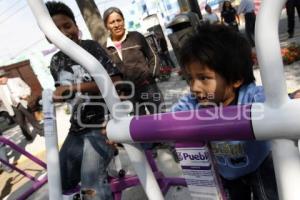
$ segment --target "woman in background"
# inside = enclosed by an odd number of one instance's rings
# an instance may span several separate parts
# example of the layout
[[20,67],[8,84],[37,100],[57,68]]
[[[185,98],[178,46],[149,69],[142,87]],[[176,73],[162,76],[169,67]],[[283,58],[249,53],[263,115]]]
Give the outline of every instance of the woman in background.
[[240,22],[239,17],[237,14],[237,13],[236,9],[232,6],[230,1],[224,1],[221,13],[221,23],[232,27],[237,31],[239,31],[238,27]]
[[113,61],[123,74],[123,78],[125,81],[129,81],[135,86],[132,89],[131,93],[133,97],[130,99],[133,103],[134,109],[136,115],[142,115],[146,114],[146,108],[149,114],[159,113],[163,111],[163,96],[156,83],[155,78],[158,74],[160,65],[159,58],[141,33],[134,31],[126,31],[124,24],[124,16],[120,9],[115,7],[110,7],[103,14],[104,23],[110,34],[105,45],[106,48]]

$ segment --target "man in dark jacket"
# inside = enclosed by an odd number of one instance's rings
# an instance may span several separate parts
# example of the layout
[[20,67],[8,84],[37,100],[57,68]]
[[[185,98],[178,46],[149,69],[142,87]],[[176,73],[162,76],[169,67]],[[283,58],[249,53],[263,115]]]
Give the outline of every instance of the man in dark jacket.
[[289,38],[292,38],[294,35],[295,17],[295,9],[296,7],[299,19],[300,21],[300,0],[288,0],[286,3],[286,8],[288,24],[288,30]]

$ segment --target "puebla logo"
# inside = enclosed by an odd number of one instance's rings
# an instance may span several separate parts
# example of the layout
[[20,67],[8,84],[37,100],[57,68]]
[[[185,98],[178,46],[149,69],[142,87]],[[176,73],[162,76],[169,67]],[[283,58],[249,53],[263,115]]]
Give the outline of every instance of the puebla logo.
[[208,154],[207,152],[201,153],[203,152],[199,152],[195,154],[191,154],[184,152],[185,153],[179,152],[176,154],[178,155],[179,161],[186,160],[204,161],[209,159]]

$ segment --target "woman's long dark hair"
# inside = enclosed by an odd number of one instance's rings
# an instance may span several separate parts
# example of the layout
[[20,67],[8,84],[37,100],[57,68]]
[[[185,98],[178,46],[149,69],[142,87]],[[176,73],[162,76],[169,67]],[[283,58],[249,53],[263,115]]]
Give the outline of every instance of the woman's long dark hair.
[[228,10],[231,10],[233,8],[231,2],[227,0],[228,1],[226,1],[223,2],[222,11],[226,9],[227,7],[226,8],[225,4],[227,2],[229,3],[229,7]]

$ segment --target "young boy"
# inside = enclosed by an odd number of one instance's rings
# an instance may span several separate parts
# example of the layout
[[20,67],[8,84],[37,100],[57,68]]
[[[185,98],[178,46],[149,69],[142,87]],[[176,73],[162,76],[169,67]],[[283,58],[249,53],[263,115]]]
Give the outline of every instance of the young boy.
[[[73,103],[72,115],[70,120],[71,124],[68,135],[60,151],[60,162],[62,186],[63,192],[74,188],[81,180],[81,192],[84,199],[92,199],[96,200],[103,199],[107,200],[112,198],[111,191],[107,179],[107,174],[106,169],[114,153],[113,147],[107,144],[105,138],[101,133],[102,130],[100,125],[105,122],[106,107],[100,106],[105,103],[102,98],[98,99],[92,98],[91,95],[99,94],[99,91],[90,74],[82,67],[62,52],[60,51],[52,57],[50,68],[53,77],[56,82],[57,89],[54,93],[54,98],[60,99],[65,93],[77,93],[75,100]],[[79,31],[73,13],[69,7],[62,3],[52,1],[46,3],[47,8],[53,20],[57,27],[62,33],[93,55],[105,68],[113,80],[120,80],[120,72],[113,64],[105,52],[97,42],[90,40],[79,40]],[[98,125],[98,127],[91,128],[89,125]],[[95,101],[99,103],[95,106]],[[77,95],[80,91],[81,96]],[[88,102],[94,103],[89,105]]]
[[216,24],[220,22],[219,18],[217,14],[213,12],[210,6],[210,5],[207,4],[205,7],[206,15],[204,15],[204,21],[208,22],[210,24]]
[[[186,41],[181,54],[181,63],[186,73],[191,92],[192,93],[180,99],[178,103],[174,105],[172,111],[179,111],[190,110],[214,105],[217,106],[225,106],[241,104],[247,104],[255,102],[262,102],[265,100],[262,87],[256,86],[252,68],[251,47],[245,38],[231,28],[220,25],[205,25],[199,28],[199,32]],[[218,165],[217,168],[224,184],[225,189],[229,195],[231,200],[251,200],[251,193],[255,199],[265,199],[274,200],[278,199],[276,185],[275,177],[270,150],[270,144],[266,141],[217,141],[211,143],[212,150]]]

